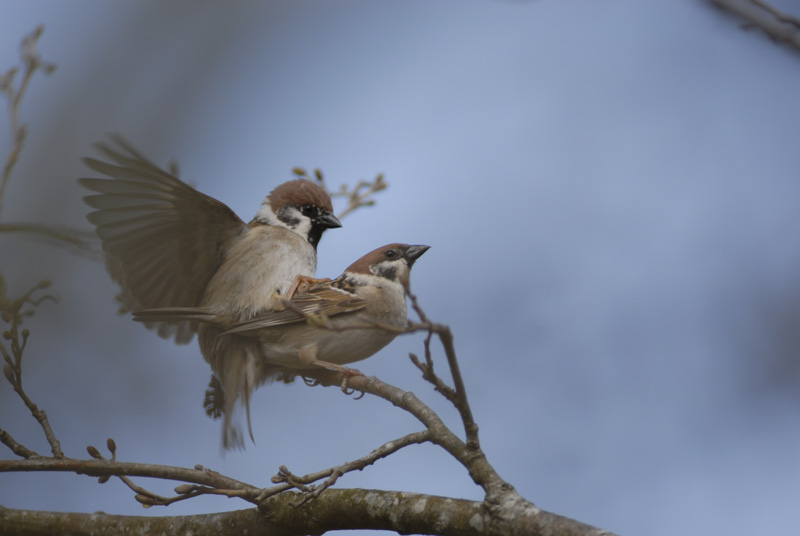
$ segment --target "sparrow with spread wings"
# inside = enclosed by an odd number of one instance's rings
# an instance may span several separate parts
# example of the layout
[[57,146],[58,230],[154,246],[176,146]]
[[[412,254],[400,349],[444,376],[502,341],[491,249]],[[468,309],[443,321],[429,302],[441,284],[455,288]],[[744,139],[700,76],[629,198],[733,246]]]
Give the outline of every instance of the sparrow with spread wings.
[[[246,224],[225,204],[196,190],[169,172],[152,163],[120,137],[112,136],[111,142],[96,145],[108,161],[86,158],[84,163],[107,178],[83,178],[81,184],[96,193],[85,197],[86,203],[95,210],[88,215],[102,241],[109,272],[122,289],[120,298],[128,310],[174,307],[204,307],[230,324],[245,322],[262,313],[282,308],[282,300],[291,294],[298,277],[312,282],[316,267],[316,248],[325,230],[342,226],[332,211],[331,198],[324,189],[311,181],[299,179],[281,184],[266,197],[252,220]],[[243,403],[249,423],[248,401],[253,388],[251,369],[258,366],[258,344],[250,338],[240,337],[235,344],[216,342],[221,331],[212,326],[192,320],[147,323],[163,338],[174,338],[177,343],[188,343],[197,332],[203,355],[223,382],[223,389],[232,404],[238,399]],[[222,441],[226,447],[243,444],[239,427],[229,420]]]

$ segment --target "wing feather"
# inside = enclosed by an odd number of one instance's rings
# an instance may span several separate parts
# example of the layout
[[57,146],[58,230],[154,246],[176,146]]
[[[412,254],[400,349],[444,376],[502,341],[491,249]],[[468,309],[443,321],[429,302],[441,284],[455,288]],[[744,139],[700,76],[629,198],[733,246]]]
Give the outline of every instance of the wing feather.
[[[88,158],[84,159],[87,167],[109,178],[85,178],[80,180],[82,185],[95,193],[84,198],[87,204],[96,210],[88,214],[89,221],[96,225],[107,259],[107,266],[112,277],[122,288],[122,300],[129,309],[149,309],[169,307],[196,307],[200,305],[209,280],[217,270],[229,244],[247,230],[247,225],[226,205],[198,191],[148,160],[119,136],[111,136],[111,142],[96,145],[109,162]],[[167,338],[175,337],[176,342],[189,342],[197,328],[196,318],[164,323],[147,322],[148,327],[157,328],[161,336]]]
[[289,305],[286,309],[279,311],[270,311],[260,314],[250,320],[232,325],[225,333],[227,334],[256,335],[259,330],[281,327],[306,321],[309,315],[321,315],[329,318],[348,313],[356,312],[365,308],[367,304],[351,292],[334,288],[330,285],[324,283],[312,287],[306,292],[293,296]]

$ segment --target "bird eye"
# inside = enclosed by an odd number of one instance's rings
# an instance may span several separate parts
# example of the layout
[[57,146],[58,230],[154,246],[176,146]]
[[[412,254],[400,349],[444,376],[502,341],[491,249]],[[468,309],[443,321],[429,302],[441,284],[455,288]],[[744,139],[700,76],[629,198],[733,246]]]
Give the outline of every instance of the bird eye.
[[300,207],[301,214],[302,213],[306,216],[312,217],[314,214],[315,216],[316,208],[313,204],[305,204]]
[[393,258],[396,256],[396,251],[394,250],[388,250],[385,254],[386,258],[392,259]]

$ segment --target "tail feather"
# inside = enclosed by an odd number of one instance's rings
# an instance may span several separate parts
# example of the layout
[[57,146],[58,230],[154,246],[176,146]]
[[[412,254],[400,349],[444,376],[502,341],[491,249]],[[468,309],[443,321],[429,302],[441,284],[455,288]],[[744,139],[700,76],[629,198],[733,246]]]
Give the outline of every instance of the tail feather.
[[223,321],[216,315],[204,308],[180,307],[170,307],[166,308],[146,309],[133,311],[133,320],[144,323],[161,322],[195,321],[221,328],[225,328]]
[[244,437],[241,424],[243,411],[246,420],[248,433],[251,440],[255,443],[251,422],[250,405],[251,395],[256,386],[257,366],[256,356],[245,348],[242,352],[226,354],[226,369],[222,383],[225,394],[225,405],[222,440],[224,450],[235,448],[244,449]]

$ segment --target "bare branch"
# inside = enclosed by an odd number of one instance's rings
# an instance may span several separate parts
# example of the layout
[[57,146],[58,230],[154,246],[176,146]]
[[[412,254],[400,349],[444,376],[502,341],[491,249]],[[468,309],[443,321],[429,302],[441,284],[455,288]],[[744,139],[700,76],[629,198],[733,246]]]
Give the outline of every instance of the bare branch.
[[755,5],[768,12],[778,20],[800,29],[800,19],[796,17],[789,15],[783,13],[761,0],[749,0]]
[[[28,329],[19,330],[19,326],[24,316],[32,314],[32,311],[21,311],[26,304],[38,305],[42,301],[51,297],[46,295],[34,300],[33,293],[50,285],[48,281],[44,281],[35,286],[19,298],[12,301],[7,299],[4,294],[0,294],[0,311],[2,311],[2,320],[10,325],[9,329],[3,332],[3,338],[10,341],[11,353],[0,342],[0,351],[5,362],[3,370],[6,379],[42,428],[53,454],[57,458],[63,458],[64,454],[48,420],[46,412],[42,410],[32,401],[23,388],[22,379],[22,358],[29,334]],[[30,458],[24,454],[20,454],[21,450],[3,441],[8,446],[17,454]]]
[[[409,326],[415,330],[422,328],[427,329],[429,334],[425,342],[426,367],[428,371],[426,379],[434,384],[437,390],[441,392],[458,410],[463,422],[467,439],[467,446],[471,449],[479,449],[478,427],[474,420],[468,400],[466,391],[456,354],[452,332],[447,325],[431,322],[420,305],[416,296],[405,282],[407,294],[414,310],[423,324]],[[444,383],[433,373],[433,362],[430,351],[431,333],[436,333],[442,344],[453,379],[456,396],[449,394],[445,388]],[[426,372],[419,363],[414,362],[423,372],[425,378]]]
[[338,191],[330,189],[327,185],[321,170],[315,169],[312,178],[303,167],[297,167],[292,170],[294,174],[300,178],[311,180],[316,182],[327,191],[332,198],[339,197],[345,197],[348,201],[348,206],[336,216],[340,219],[351,213],[361,207],[368,206],[372,206],[376,203],[372,197],[374,194],[387,188],[388,185],[384,179],[383,174],[378,174],[373,181],[369,181],[363,180],[359,181],[355,187],[351,188],[343,183]]
[[63,226],[40,224],[16,223],[0,223],[0,233],[11,233],[26,234],[45,239],[57,246],[67,246],[75,252],[99,261],[102,257],[99,247],[98,239],[95,233],[86,230],[74,229]]
[[743,28],[747,29],[754,28],[760,29],[776,43],[787,45],[796,51],[800,52],[800,20],[796,17],[782,13],[763,0],[706,0],[713,6],[738,18],[743,21]]
[[29,471],[68,472],[96,477],[109,476],[135,476],[187,482],[213,488],[219,494],[238,497],[255,503],[255,498],[261,490],[256,487],[222,475],[199,465],[192,469],[151,464],[112,461],[103,459],[83,460],[68,458],[59,459],[47,458],[16,460],[0,460],[0,472],[25,472]]
[[[252,495],[251,491],[240,489],[219,489],[205,486],[189,485],[182,485],[175,488],[176,496],[170,497],[164,497],[136,484],[127,476],[119,474],[115,474],[124,484],[136,494],[135,499],[145,507],[157,506],[167,506],[171,504],[205,494],[223,495],[229,497],[237,497],[246,499]],[[106,460],[96,447],[90,446],[86,449],[92,457],[98,460]],[[112,462],[116,461],[116,445],[113,439],[109,438],[107,443],[112,455]],[[98,478],[100,484],[108,481],[110,475],[103,475]]]
[[11,449],[17,455],[26,459],[30,459],[41,458],[41,455],[27,448],[16,441],[9,433],[2,429],[0,429],[0,441]]
[[[433,410],[418,399],[414,393],[397,388],[374,377],[360,376],[352,376],[347,379],[348,386],[353,389],[375,395],[412,414],[424,425],[430,433],[429,441],[442,447],[466,468],[474,482],[483,488],[489,496],[510,492],[516,493],[508,483],[501,479],[480,450],[469,447],[449,429]],[[343,380],[343,374],[334,373],[327,377],[319,379],[321,384],[339,386]]]
[[[275,483],[285,483],[297,488],[304,492],[300,501],[295,505],[299,506],[311,500],[318,498],[322,492],[334,484],[341,475],[357,470],[361,470],[377,461],[390,455],[409,445],[418,444],[429,441],[431,433],[427,430],[416,432],[386,443],[375,449],[367,455],[353,461],[322,471],[300,477],[292,474],[285,466],[281,466],[278,474],[271,479]],[[264,490],[258,498],[260,502],[277,493],[272,491],[277,488],[270,488]],[[325,481],[318,486],[306,487],[305,485],[327,477]]]
[[30,34],[23,39],[20,51],[23,64],[23,75],[19,85],[16,89],[13,84],[17,69],[12,68],[0,77],[0,93],[5,94],[8,100],[8,108],[10,120],[12,146],[0,176],[0,210],[2,206],[2,200],[13,169],[17,162],[23,147],[26,134],[26,125],[21,125],[19,121],[19,111],[22,99],[32,77],[37,70],[41,69],[47,74],[51,74],[57,68],[54,64],[43,61],[39,55],[37,49],[38,40],[44,31],[44,26],[39,26]]
[[[492,519],[483,503],[421,494],[374,490],[334,490],[299,509],[290,506],[297,500],[297,494],[289,493],[270,498],[261,508],[203,515],[151,517],[109,515],[101,513],[81,514],[0,509],[0,524],[12,534],[28,531],[37,534],[51,534],[54,526],[74,536],[115,536],[119,534],[176,534],[180,532],[200,536],[303,534],[320,534],[331,530],[355,528],[409,533],[472,536],[491,534],[525,534],[543,536],[612,535],[601,530],[565,517],[539,510],[522,513],[513,520]],[[348,515],[343,515],[342,505],[346,505]]]

